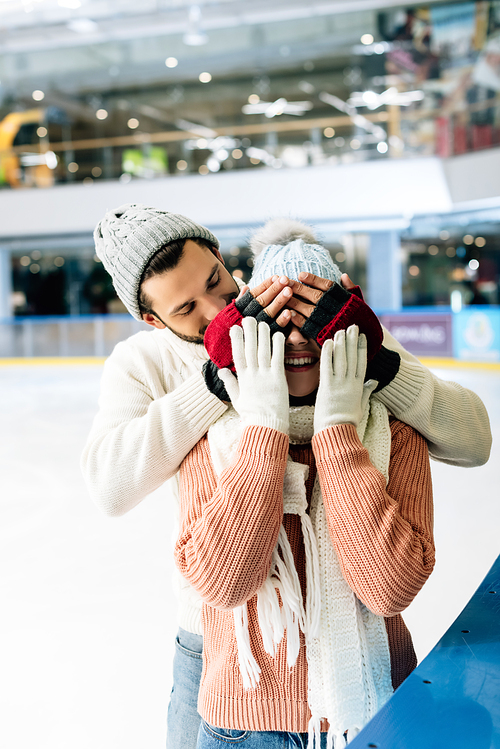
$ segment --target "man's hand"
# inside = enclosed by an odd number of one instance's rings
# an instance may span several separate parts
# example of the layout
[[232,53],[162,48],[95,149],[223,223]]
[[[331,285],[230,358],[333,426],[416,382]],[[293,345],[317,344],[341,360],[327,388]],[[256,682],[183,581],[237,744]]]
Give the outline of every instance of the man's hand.
[[220,369],[227,368],[235,373],[230,336],[230,329],[235,325],[241,325],[245,317],[251,317],[260,322],[265,322],[269,325],[272,334],[284,331],[291,319],[291,310],[283,308],[291,299],[293,292],[289,285],[289,279],[285,276],[275,276],[266,280],[250,291],[248,286],[242,288],[237,298],[223,309],[211,322],[207,328],[204,338],[204,345],[211,359],[203,366],[203,373],[208,390],[224,401],[229,401],[229,396],[217,374]]

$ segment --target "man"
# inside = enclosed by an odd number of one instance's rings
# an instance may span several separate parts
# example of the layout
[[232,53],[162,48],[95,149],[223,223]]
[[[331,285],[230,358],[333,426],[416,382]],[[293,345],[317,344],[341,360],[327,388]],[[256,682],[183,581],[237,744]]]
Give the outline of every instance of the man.
[[[177,507],[177,471],[183,459],[226,409],[226,403],[207,387],[208,378],[201,372],[209,357],[203,345],[203,335],[210,321],[239,295],[239,287],[225,268],[215,235],[183,216],[141,206],[127,205],[107,213],[95,230],[96,251],[113,280],[116,291],[132,315],[153,327],[152,333],[141,332],[118,344],[104,366],[99,407],[82,458],[82,469],[92,498],[105,513],[114,517],[125,513],[169,479]],[[426,438],[432,458],[456,465],[469,466],[482,465],[488,458],[492,439],[485,407],[475,394],[456,384],[440,381],[385,332],[384,345],[398,354],[398,367],[389,383],[376,395],[396,417],[419,431]],[[197,692],[201,671],[200,598],[179,576],[179,633],[174,664],[174,689],[169,710],[167,747],[195,747],[199,720],[196,710]],[[284,277],[267,279],[251,291],[261,309],[278,325],[287,326],[293,310],[295,322],[311,318],[332,282],[307,274],[299,276],[304,284],[290,282]],[[352,289],[347,276],[341,278]]]

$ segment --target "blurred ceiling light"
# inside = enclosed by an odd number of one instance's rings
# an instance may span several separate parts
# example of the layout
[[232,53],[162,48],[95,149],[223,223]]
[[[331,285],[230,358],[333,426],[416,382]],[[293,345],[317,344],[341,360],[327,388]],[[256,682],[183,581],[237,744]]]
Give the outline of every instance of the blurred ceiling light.
[[300,116],[313,108],[312,102],[304,101],[289,102],[283,97],[273,102],[260,101],[255,104],[247,104],[242,107],[243,113],[248,115],[259,114],[264,114],[267,118],[271,118],[285,114]]
[[37,250],[36,250],[31,253],[31,258],[34,260],[39,260],[42,256],[42,255],[41,251]]
[[207,166],[210,171],[214,173],[218,172],[220,169],[220,163],[219,159],[214,156],[213,156],[209,158],[207,162]]
[[130,118],[127,122],[127,126],[131,129],[137,129],[139,126],[139,120],[136,118]]
[[260,96],[257,94],[250,94],[248,98],[248,103],[251,104],[258,104],[260,101]]
[[433,256],[437,255],[439,253],[439,249],[438,246],[434,245],[430,245],[428,248],[428,253]]
[[368,33],[362,35],[360,39],[361,43],[365,45],[369,45],[373,43],[374,39],[373,35]]
[[165,65],[169,68],[173,68],[177,67],[178,63],[178,62],[177,58],[173,57],[168,57],[165,61]]
[[52,170],[53,170],[57,167],[58,161],[56,154],[52,151],[48,151],[44,154],[45,158],[45,162],[48,168]]
[[189,11],[188,29],[183,38],[183,42],[188,46],[202,46],[208,42],[208,36],[201,28],[201,8],[197,5],[192,5]]
[[456,253],[456,249],[453,247],[450,247],[446,248],[446,255],[449,257],[455,257]]
[[385,140],[386,136],[385,130],[380,126],[372,122],[361,115],[357,114],[356,108],[349,103],[332,94],[323,91],[318,94],[319,99],[325,103],[345,113],[350,117],[354,124],[368,132],[372,133],[378,140]]
[[93,177],[97,178],[101,176],[102,175],[102,171],[101,167],[97,166],[96,166],[92,168],[91,173]]
[[26,267],[30,265],[31,263],[31,258],[28,256],[22,256],[20,260],[20,264],[24,267]]
[[56,265],[56,267],[61,267],[64,265],[65,261],[63,257],[59,256],[54,259],[54,265]]
[[65,8],[72,9],[77,9],[82,6],[81,5],[81,1],[79,0],[58,0],[58,5]]
[[387,153],[388,149],[388,146],[386,142],[382,141],[377,144],[377,151],[384,154]]
[[480,248],[485,246],[486,242],[485,238],[483,237],[477,237],[475,240],[475,245]]
[[45,94],[43,91],[39,90],[34,90],[32,93],[32,98],[36,101],[41,101],[45,98]]
[[198,170],[199,174],[204,175],[208,174],[210,170],[209,169],[207,165],[201,165]]
[[40,270],[40,265],[35,263],[34,263],[32,264],[31,264],[29,269],[31,273],[35,274],[39,272]]
[[275,159],[274,156],[264,149],[259,148],[255,147],[249,147],[247,150],[247,154],[249,157],[252,164],[257,164],[263,162],[268,165],[272,165]]
[[418,276],[420,274],[420,270],[418,266],[414,265],[413,265],[409,267],[409,274],[414,277]]
[[468,234],[464,236],[463,239],[464,244],[469,245],[470,245],[474,242],[474,238],[472,235]]
[[476,259],[471,259],[468,264],[469,268],[474,271],[476,271],[479,267],[479,261]]
[[334,128],[330,127],[326,127],[323,131],[323,135],[327,138],[331,138],[334,137],[335,133],[335,132]]
[[439,234],[440,239],[444,240],[445,241],[450,238],[450,234],[448,231],[444,230],[442,230]]
[[346,256],[344,252],[340,251],[338,252],[337,252],[335,256],[335,260],[338,262],[344,262],[346,258]]
[[70,162],[67,166],[68,171],[71,173],[75,173],[78,171],[79,167],[79,165],[75,162]]
[[77,18],[69,21],[67,24],[68,29],[78,34],[89,34],[94,33],[99,29],[98,24],[94,21],[88,18]]
[[361,144],[361,142],[357,139],[352,139],[350,142],[350,147],[354,150],[356,150],[360,148]]
[[105,120],[108,116],[108,111],[102,108],[96,111],[96,118],[100,120]]
[[203,138],[214,138],[218,135],[216,131],[199,124],[195,123],[182,119],[178,119],[175,123],[178,128],[187,132],[190,132]]
[[419,90],[401,92],[395,87],[391,87],[379,94],[370,90],[362,92],[353,92],[347,102],[348,105],[355,107],[366,107],[372,111],[383,105],[391,105],[408,106],[416,101],[421,101],[425,95],[423,91]]
[[309,95],[312,95],[315,91],[315,86],[310,83],[307,81],[303,80],[299,82],[298,86],[300,90]]
[[41,138],[47,136],[48,131],[46,127],[42,126],[41,126],[37,128],[37,135]]
[[183,171],[187,169],[188,165],[186,161],[181,159],[177,162],[176,166],[179,171]]
[[215,155],[221,162],[229,157],[229,152],[225,149],[219,149],[215,154]]
[[208,72],[201,72],[199,76],[199,81],[203,83],[209,83],[212,79],[212,75]]
[[231,154],[234,159],[238,160],[242,158],[243,156],[243,151],[240,149],[234,149]]
[[199,138],[198,140],[197,138],[196,144],[197,148],[201,149],[205,149],[208,147],[208,143],[207,139],[203,138]]
[[378,43],[374,45],[373,49],[375,53],[379,55],[384,53],[386,50],[386,44],[382,43]]

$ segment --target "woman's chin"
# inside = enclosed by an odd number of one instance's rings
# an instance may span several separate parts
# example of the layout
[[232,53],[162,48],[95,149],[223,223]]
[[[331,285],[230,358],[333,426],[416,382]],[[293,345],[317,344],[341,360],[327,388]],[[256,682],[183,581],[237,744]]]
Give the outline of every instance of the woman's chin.
[[300,373],[295,373],[285,372],[288,385],[289,394],[295,397],[304,397],[316,390],[319,384],[319,376],[310,376],[310,372]]

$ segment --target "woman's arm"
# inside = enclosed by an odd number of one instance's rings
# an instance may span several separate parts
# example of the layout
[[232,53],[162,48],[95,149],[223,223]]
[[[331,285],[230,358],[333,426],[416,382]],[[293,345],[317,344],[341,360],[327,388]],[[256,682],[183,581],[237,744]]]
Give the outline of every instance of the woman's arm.
[[232,465],[216,477],[211,460],[208,440],[204,437],[182,463],[180,475],[180,533],[175,549],[176,564],[182,574],[200,594],[204,601],[217,608],[230,609],[242,604],[256,593],[267,577],[283,516],[283,483],[288,451],[288,436],[268,427],[248,426],[244,431]]
[[349,424],[334,425],[313,436],[313,445],[331,539],[336,549],[345,579],[358,597],[374,613],[387,617],[401,612],[408,606],[427,580],[434,566],[433,515],[431,477],[427,446],[423,438],[415,430],[395,420],[391,425],[392,439],[388,485],[378,470],[371,464],[368,453],[359,440],[355,427]]

